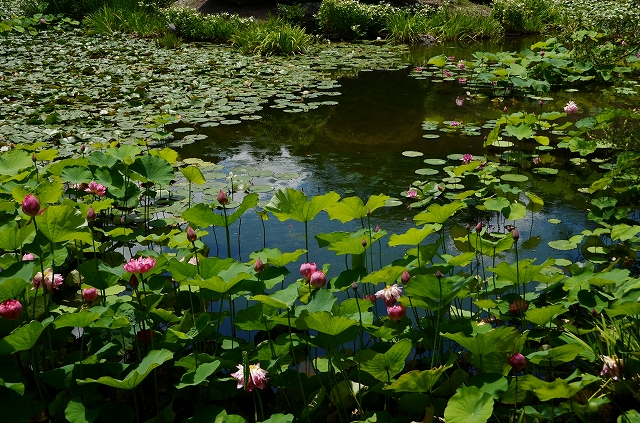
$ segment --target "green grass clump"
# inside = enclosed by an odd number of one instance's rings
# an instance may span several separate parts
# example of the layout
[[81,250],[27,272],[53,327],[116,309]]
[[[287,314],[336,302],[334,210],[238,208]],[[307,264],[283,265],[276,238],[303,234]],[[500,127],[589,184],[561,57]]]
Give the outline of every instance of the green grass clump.
[[255,22],[247,27],[240,30],[233,35],[231,39],[233,45],[237,47],[244,53],[269,55],[274,54],[282,54],[286,55],[290,54],[303,53],[313,42],[313,37],[305,32],[301,27],[288,23],[281,19],[273,18],[265,22]]
[[551,0],[494,0],[493,4],[493,8],[491,16],[502,24],[506,32],[543,33],[550,27],[559,23],[560,19],[559,7],[555,1]]
[[163,11],[163,16],[167,20],[175,25],[177,33],[186,38],[198,41],[229,42],[234,34],[241,29],[253,25],[254,20],[250,18],[242,18],[236,15],[226,14],[204,15],[190,8],[183,8],[171,7]]
[[84,25],[88,28],[90,32],[108,35],[112,35],[117,32],[121,32],[133,34],[143,37],[150,37],[158,35],[166,30],[166,23],[164,19],[158,16],[151,15],[147,11],[140,9],[131,9],[117,8],[105,5],[100,9],[89,14],[84,20]]
[[372,5],[362,4],[355,0],[324,0],[317,15],[317,26],[322,34],[338,34],[342,39],[374,38],[379,35],[386,25],[386,18],[396,10],[388,4]]

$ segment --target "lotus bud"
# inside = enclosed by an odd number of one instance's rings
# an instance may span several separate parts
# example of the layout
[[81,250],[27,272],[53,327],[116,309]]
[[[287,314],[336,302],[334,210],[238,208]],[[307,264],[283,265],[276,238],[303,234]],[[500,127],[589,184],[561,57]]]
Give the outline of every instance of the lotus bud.
[[504,106],[503,111],[505,113],[507,113],[508,109],[507,106]]
[[513,370],[517,372],[525,368],[526,366],[526,358],[520,353],[515,353],[510,357],[509,362]]
[[517,242],[519,239],[519,232],[517,228],[513,230],[511,234],[513,239]]
[[362,238],[362,239],[361,243],[364,248],[366,248],[367,244],[367,242],[365,238]]
[[221,189],[220,190],[217,197],[217,201],[223,206],[225,206],[228,202],[228,198],[225,192]]
[[186,236],[188,241],[192,243],[194,243],[197,238],[197,235],[194,229],[190,226],[187,227]]
[[326,277],[323,271],[316,271],[311,275],[310,279],[310,283],[311,287],[316,288],[321,288],[325,286],[326,282]]
[[139,286],[139,282],[135,274],[132,274],[129,283],[130,287],[134,289],[138,287]]
[[371,294],[368,294],[363,297],[364,300],[368,300],[373,304],[375,304],[376,300],[376,299],[375,295]]
[[90,206],[87,212],[86,219],[89,221],[95,221],[97,217],[97,215],[95,211],[92,206]]
[[40,212],[40,204],[36,197],[30,194],[29,194],[22,200],[22,210],[25,215],[33,217],[38,215]]
[[444,276],[440,270],[437,270],[435,274],[436,278],[440,280],[443,276]]
[[402,304],[398,303],[394,304],[394,305],[387,307],[387,312],[389,317],[392,321],[396,322],[400,320],[405,317],[406,313],[406,309]]
[[477,233],[481,232],[481,231],[483,227],[482,222],[478,222],[476,226],[475,225],[475,230]]
[[86,148],[85,144],[82,144],[80,148],[81,153],[84,153],[86,149]]
[[371,212],[371,210],[369,209],[367,209],[366,214],[368,216],[370,216]]
[[358,290],[358,286],[357,282],[353,281],[355,282],[352,282],[351,287],[354,291],[357,291]]
[[95,301],[98,297],[98,290],[94,287],[90,287],[92,288],[82,289],[82,295],[83,299],[87,302],[91,302]]
[[0,303],[0,316],[5,319],[10,320],[17,320],[21,313],[23,307],[19,300],[12,299],[8,299]]
[[37,158],[35,154],[33,152],[31,158],[33,163],[35,164],[37,162]]
[[378,233],[380,231],[380,227],[377,225],[374,230],[375,233]]
[[405,269],[402,274],[401,277],[401,282],[406,285],[409,281],[411,278],[411,276],[407,270]]
[[263,262],[259,256],[258,258],[254,264],[254,270],[256,273],[260,273],[263,272],[265,267]]
[[315,263],[303,263],[300,268],[300,273],[303,278],[304,279],[308,281],[313,273],[317,271],[317,267]]

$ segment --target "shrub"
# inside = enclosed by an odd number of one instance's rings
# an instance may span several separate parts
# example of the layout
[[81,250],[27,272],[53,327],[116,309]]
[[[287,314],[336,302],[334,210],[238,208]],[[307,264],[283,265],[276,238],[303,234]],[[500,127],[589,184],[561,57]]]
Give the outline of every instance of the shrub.
[[484,38],[497,35],[502,31],[502,25],[496,20],[478,11],[466,11],[452,10],[447,7],[441,7],[436,14],[431,17],[429,24],[432,28],[430,34],[442,40],[451,40],[474,39]]
[[515,32],[538,33],[543,32],[547,26],[558,22],[560,16],[558,12],[558,8],[556,4],[553,0],[494,0],[493,4],[492,17],[502,24],[506,32]]
[[204,15],[192,9],[186,8],[177,8],[173,7],[164,10],[163,15],[167,20],[175,25],[177,33],[191,40],[198,40],[224,42],[229,42],[234,34],[241,28],[249,26],[253,23],[253,19],[249,18],[242,18],[236,15],[224,14],[208,15]]
[[374,38],[379,35],[386,25],[386,19],[395,9],[388,4],[372,5],[361,4],[355,0],[324,0],[317,15],[317,24],[320,31],[325,34],[339,33],[343,39],[354,39],[363,37]]

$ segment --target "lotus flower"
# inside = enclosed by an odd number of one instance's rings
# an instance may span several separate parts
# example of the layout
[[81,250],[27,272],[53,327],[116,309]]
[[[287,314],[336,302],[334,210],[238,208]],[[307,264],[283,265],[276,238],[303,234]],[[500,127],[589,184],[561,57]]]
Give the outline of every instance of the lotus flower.
[[31,253],[27,253],[23,255],[22,260],[23,261],[31,261],[35,260],[35,255]]
[[312,272],[309,282],[312,288],[321,288],[325,286],[326,282],[326,277],[323,271],[317,271],[313,273]]
[[465,69],[465,65],[463,60],[459,60],[458,65],[457,63],[458,68],[462,70]]
[[406,308],[401,304],[398,303],[391,306],[387,307],[387,312],[390,319],[391,320],[395,322],[400,320],[405,317],[406,313]]
[[221,188],[220,190],[217,197],[217,198],[218,203],[224,206],[228,203],[228,198],[224,191]]
[[307,281],[310,280],[312,274],[317,271],[317,265],[314,263],[303,263],[300,267],[300,273],[303,278]]
[[599,356],[603,363],[603,367],[600,373],[601,376],[608,376],[617,381],[621,373],[620,365],[619,364],[615,357],[611,357],[604,355]]
[[577,112],[579,108],[578,108],[577,104],[573,101],[569,101],[565,107],[564,108],[565,113],[569,114],[573,114]]
[[23,213],[28,216],[33,217],[37,216],[37,215],[41,214],[40,208],[40,204],[36,197],[28,193],[23,200],[21,205]]
[[8,299],[0,303],[0,316],[8,320],[17,320],[21,313],[23,307],[20,301],[13,299]]
[[526,358],[520,353],[515,353],[510,357],[509,362],[511,366],[514,371],[518,372],[525,368],[526,366]]
[[87,221],[95,221],[97,217],[97,215],[95,211],[92,206],[90,206],[87,212],[87,213],[86,217]]
[[249,392],[253,391],[254,387],[261,389],[265,389],[267,379],[266,375],[268,372],[260,367],[260,363],[249,366],[249,379],[245,384],[244,375],[244,369],[242,365],[238,363],[237,368],[240,370],[230,375],[238,381],[237,389],[241,389],[244,387],[245,390]]
[[156,260],[151,257],[140,257],[131,259],[128,263],[123,265],[124,270],[130,273],[136,274],[140,274],[145,273],[151,270],[156,264]]
[[410,198],[413,198],[417,197],[417,191],[415,190],[408,190],[406,196]]
[[197,235],[194,229],[190,226],[188,226],[186,232],[186,236],[188,241],[192,243],[197,239]]
[[398,284],[394,284],[391,286],[387,285],[384,289],[380,290],[375,293],[376,298],[382,299],[386,306],[389,307],[395,304],[402,294],[402,288]]
[[467,153],[462,156],[462,163],[464,164],[468,164],[472,162],[473,160],[473,155]]
[[41,272],[38,272],[34,277],[32,282],[33,286],[32,290],[42,288],[44,283],[47,292],[51,292],[53,288],[54,289],[59,289],[59,286],[63,283],[63,279],[62,275],[58,274],[53,274],[52,268],[47,268],[44,273],[44,279]]
[[91,181],[88,186],[84,191],[88,193],[91,193],[96,195],[102,197],[106,195],[106,188],[104,185],[94,182],[96,181]]
[[405,269],[402,274],[401,277],[401,282],[405,285],[410,281],[411,277],[411,276],[407,270]]
[[465,98],[461,96],[458,96],[455,101],[456,105],[458,106],[462,106],[464,104]]
[[459,84],[464,85],[467,83],[467,79],[463,77],[464,78],[459,78]]
[[513,313],[514,314],[518,314],[525,311],[529,308],[529,303],[523,299],[519,299],[512,302],[509,306],[509,312]]
[[263,262],[259,256],[258,258],[254,264],[254,270],[256,273],[260,273],[264,271],[265,266]]

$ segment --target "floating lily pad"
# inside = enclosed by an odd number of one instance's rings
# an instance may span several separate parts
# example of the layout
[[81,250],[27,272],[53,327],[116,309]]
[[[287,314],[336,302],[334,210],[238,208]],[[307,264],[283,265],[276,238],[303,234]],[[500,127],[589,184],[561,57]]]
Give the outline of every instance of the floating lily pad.
[[190,127],[180,127],[173,130],[175,132],[181,133],[186,132],[190,132],[195,130],[194,128]]
[[427,176],[434,175],[438,173],[438,170],[434,169],[426,168],[420,168],[422,169],[418,169],[414,172],[417,174]]
[[528,180],[529,179],[527,176],[519,174],[505,174],[500,176],[500,179],[511,182],[524,182]]
[[558,170],[553,168],[534,168],[533,171],[534,172],[539,174],[554,175],[558,173]]
[[226,120],[221,121],[221,124],[227,125],[231,125],[240,124],[241,122],[241,120],[230,119],[226,119]]
[[561,220],[556,218],[552,218],[548,219],[548,222],[552,224],[557,224],[561,223]]
[[424,153],[417,151],[406,151],[402,152],[402,155],[406,157],[419,157],[424,155]]
[[442,165],[446,164],[446,161],[442,159],[434,158],[427,158],[429,159],[425,159],[422,161],[426,164],[433,165]]
[[269,192],[274,190],[274,186],[262,185],[255,185],[248,188],[249,192],[256,193],[264,193]]
[[440,137],[440,135],[436,134],[425,134],[421,136],[426,139],[436,139]]
[[282,181],[287,180],[291,180],[299,178],[300,176],[298,173],[294,172],[285,172],[283,173],[276,174],[273,176],[277,179]]
[[253,170],[249,172],[249,175],[255,177],[269,177],[274,175],[274,172],[270,170]]
[[395,198],[390,198],[385,201],[385,206],[388,207],[394,207],[402,205],[403,203],[399,200]]

